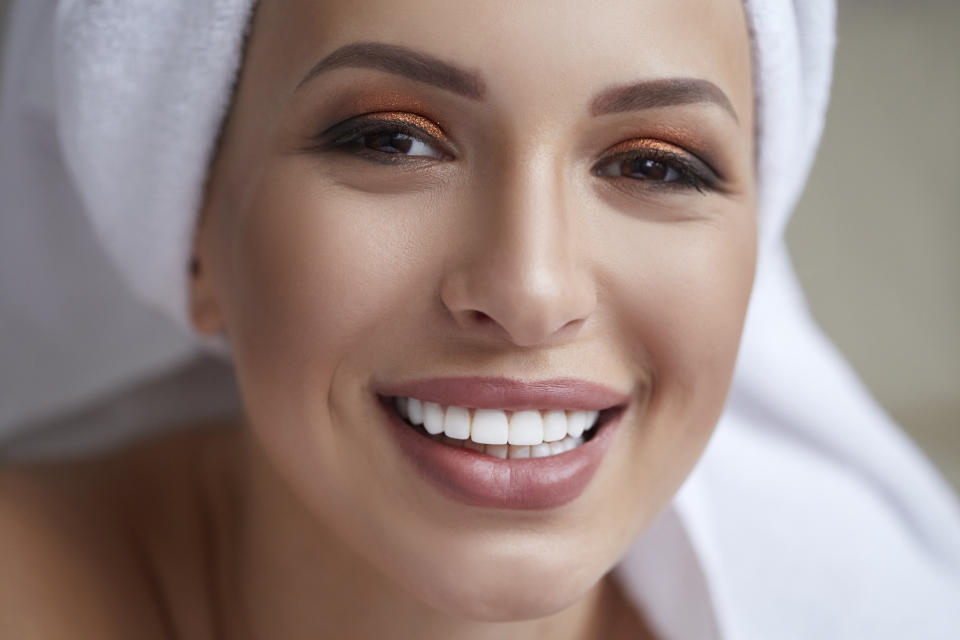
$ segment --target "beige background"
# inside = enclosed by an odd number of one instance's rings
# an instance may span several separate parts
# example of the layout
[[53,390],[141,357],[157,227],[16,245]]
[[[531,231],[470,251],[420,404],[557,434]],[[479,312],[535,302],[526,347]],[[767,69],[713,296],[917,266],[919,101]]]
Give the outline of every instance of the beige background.
[[[960,88],[960,3],[952,0],[841,0],[835,87],[822,150],[809,187],[788,232],[788,241],[815,316],[856,368],[881,403],[960,489],[960,256],[960,200],[954,191],[960,186]],[[8,1],[0,0],[0,20]]]

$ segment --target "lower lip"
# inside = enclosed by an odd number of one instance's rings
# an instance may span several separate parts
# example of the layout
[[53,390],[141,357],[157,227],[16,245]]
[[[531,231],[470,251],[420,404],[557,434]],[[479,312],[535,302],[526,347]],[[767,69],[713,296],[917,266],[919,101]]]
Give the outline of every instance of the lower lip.
[[499,459],[468,449],[444,445],[415,431],[390,407],[388,400],[381,398],[381,406],[386,414],[390,432],[402,452],[422,477],[447,496],[467,505],[492,508],[533,510],[554,508],[567,504],[581,495],[596,472],[613,439],[623,411],[619,411],[599,427],[594,437],[576,448],[560,454],[539,458]]

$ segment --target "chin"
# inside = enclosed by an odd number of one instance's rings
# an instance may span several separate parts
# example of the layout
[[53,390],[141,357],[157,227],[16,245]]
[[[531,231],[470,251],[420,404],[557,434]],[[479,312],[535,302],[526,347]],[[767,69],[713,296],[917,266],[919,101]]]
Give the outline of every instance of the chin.
[[548,583],[530,579],[526,588],[518,586],[517,582],[475,586],[453,592],[437,593],[431,605],[453,617],[480,622],[511,622],[543,618],[557,613],[571,606],[583,597],[595,583],[579,585],[554,581]]
[[562,611],[583,598],[605,573],[606,566],[592,570],[581,561],[564,563],[552,558],[523,557],[516,555],[511,558],[493,558],[477,552],[468,563],[451,562],[434,568],[438,571],[422,573],[419,577],[422,581],[417,590],[427,604],[451,616],[467,620],[487,622],[509,622],[542,618]]

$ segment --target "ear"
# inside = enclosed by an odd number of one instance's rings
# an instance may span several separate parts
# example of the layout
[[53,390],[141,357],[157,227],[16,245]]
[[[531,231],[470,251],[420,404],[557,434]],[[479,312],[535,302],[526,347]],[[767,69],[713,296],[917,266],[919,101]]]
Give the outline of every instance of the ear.
[[210,240],[210,224],[203,224],[208,219],[208,215],[201,215],[201,222],[195,232],[189,267],[189,313],[192,326],[199,334],[212,335],[222,333],[225,329],[223,314],[217,299],[212,266],[212,244]]

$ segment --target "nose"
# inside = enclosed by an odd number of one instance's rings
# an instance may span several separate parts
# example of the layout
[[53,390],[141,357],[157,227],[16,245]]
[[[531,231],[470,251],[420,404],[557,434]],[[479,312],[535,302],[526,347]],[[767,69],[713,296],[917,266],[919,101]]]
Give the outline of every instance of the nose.
[[472,333],[526,347],[549,344],[571,338],[586,321],[596,307],[596,289],[589,273],[584,239],[575,212],[571,211],[561,175],[548,167],[536,168],[527,167],[523,170],[505,171],[474,200],[477,206],[469,211],[468,238],[461,246],[460,256],[445,274],[441,289],[443,303],[461,328]]

